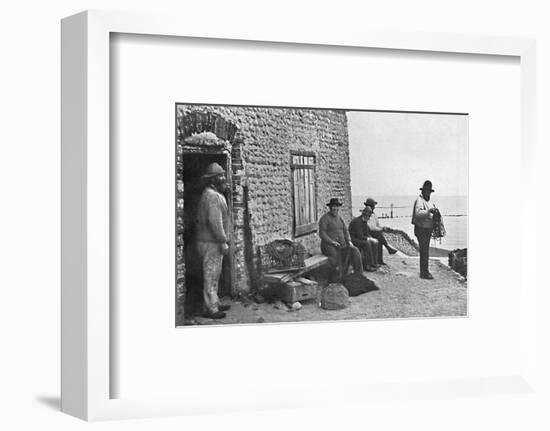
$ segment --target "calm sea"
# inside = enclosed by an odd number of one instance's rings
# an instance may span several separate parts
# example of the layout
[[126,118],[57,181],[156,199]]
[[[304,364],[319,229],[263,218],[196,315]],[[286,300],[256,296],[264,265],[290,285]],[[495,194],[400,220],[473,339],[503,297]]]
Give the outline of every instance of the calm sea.
[[[432,241],[431,245],[449,250],[460,248],[467,248],[468,228],[468,198],[465,196],[436,196],[433,194],[429,204],[435,205],[440,211],[443,217],[443,221],[446,231],[446,236],[439,241]],[[411,222],[412,209],[416,196],[381,196],[375,198],[378,202],[375,211],[382,226],[386,226],[404,231],[414,238],[414,227]],[[353,215],[356,216],[360,214],[367,196],[353,196],[352,201]]]

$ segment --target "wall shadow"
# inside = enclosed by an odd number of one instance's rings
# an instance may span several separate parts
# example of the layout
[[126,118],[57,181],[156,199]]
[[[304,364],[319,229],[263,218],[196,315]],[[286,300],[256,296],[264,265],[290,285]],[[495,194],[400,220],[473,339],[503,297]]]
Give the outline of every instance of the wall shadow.
[[61,409],[61,404],[60,397],[58,396],[38,396],[36,399],[39,403],[51,409],[51,410],[60,411]]

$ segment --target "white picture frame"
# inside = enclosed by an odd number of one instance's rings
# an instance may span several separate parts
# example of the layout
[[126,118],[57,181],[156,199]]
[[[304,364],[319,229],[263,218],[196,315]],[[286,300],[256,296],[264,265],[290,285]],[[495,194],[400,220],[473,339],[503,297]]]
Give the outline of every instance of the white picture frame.
[[[255,393],[233,400],[209,399],[198,393],[191,401],[174,398],[111,399],[111,383],[110,351],[117,348],[115,339],[110,336],[110,188],[110,126],[109,121],[110,87],[109,78],[110,56],[110,35],[114,33],[308,44],[338,47],[362,47],[401,50],[508,56],[519,58],[521,71],[521,183],[525,194],[521,200],[528,204],[536,201],[534,182],[535,174],[535,42],[530,39],[500,37],[364,30],[360,32],[332,33],[327,29],[266,27],[237,27],[220,19],[207,28],[192,20],[185,21],[169,16],[116,12],[87,11],[64,19],[62,25],[62,378],[61,408],[64,412],[86,420],[101,420],[257,409],[318,405],[334,399],[391,399],[399,389],[401,399],[413,399],[486,394],[529,392],[537,389],[536,348],[537,339],[536,300],[538,285],[533,279],[535,260],[522,259],[521,271],[520,317],[522,373],[500,377],[480,377],[448,381],[332,387],[328,386],[305,388],[298,394],[287,393],[283,390],[263,390],[259,383]],[[536,249],[535,236],[523,234],[522,251]]]

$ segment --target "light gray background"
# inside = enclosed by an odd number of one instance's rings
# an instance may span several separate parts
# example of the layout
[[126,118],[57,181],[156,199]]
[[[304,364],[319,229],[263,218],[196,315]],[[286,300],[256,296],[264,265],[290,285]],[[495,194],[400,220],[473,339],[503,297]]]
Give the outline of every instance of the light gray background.
[[[235,15],[236,24],[266,19],[278,20],[285,25],[301,25],[313,18],[331,28],[336,22],[359,28],[365,24],[402,29],[538,37],[539,142],[550,142],[550,130],[547,120],[550,116],[550,29],[547,24],[548,13],[544,2],[526,0],[509,2],[465,0],[459,3],[421,0],[414,2],[403,0],[391,2],[303,1],[254,2],[213,0],[206,3],[158,0],[154,1],[61,0],[51,3],[30,1],[5,3],[0,19],[0,33],[2,62],[0,85],[2,127],[0,131],[0,181],[2,192],[0,266],[2,347],[0,378],[2,384],[0,425],[6,429],[88,429],[86,424],[57,412],[59,389],[60,178],[59,129],[60,18],[88,8],[97,8],[180,13],[184,19],[203,19],[208,26],[208,13]],[[293,429],[354,429],[358,427],[372,427],[380,430],[395,429],[452,430],[475,429],[483,425],[502,430],[531,429],[549,429],[545,406],[528,397],[507,397],[443,400],[435,402],[397,403],[333,409],[292,411],[120,422],[94,425],[103,429],[211,429],[268,430]],[[539,144],[539,186],[550,184],[547,166],[549,149]],[[549,346],[541,346],[542,360],[549,362]],[[541,201],[540,214],[548,213],[548,204]],[[545,262],[548,253],[540,249],[539,260]],[[539,226],[539,235],[548,235],[547,227]],[[549,317],[546,312],[539,317],[549,326]],[[489,173],[491,163],[498,163],[497,159],[487,161]],[[541,300],[548,300],[548,293],[544,291]]]
[[425,179],[430,179],[440,196],[468,196],[468,116],[421,113],[351,111],[347,113],[350,148],[352,196],[368,195],[381,196],[415,196]]

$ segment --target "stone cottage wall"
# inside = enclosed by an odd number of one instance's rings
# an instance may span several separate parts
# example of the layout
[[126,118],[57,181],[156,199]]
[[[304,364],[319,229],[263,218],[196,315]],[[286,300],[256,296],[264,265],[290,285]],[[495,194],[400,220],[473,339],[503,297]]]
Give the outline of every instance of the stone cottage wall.
[[347,223],[351,220],[350,168],[346,111],[305,109],[184,105],[177,105],[184,112],[200,112],[218,115],[239,128],[234,139],[239,141],[238,150],[232,152],[232,165],[235,172],[233,185],[235,230],[233,238],[236,246],[235,264],[239,289],[248,290],[257,276],[257,247],[276,239],[288,238],[302,243],[311,254],[319,251],[319,239],[317,232],[294,238],[293,231],[293,213],[291,171],[290,165],[291,151],[310,151],[316,154],[317,217],[321,217],[327,210],[326,204],[332,196],[344,201],[341,213]]

